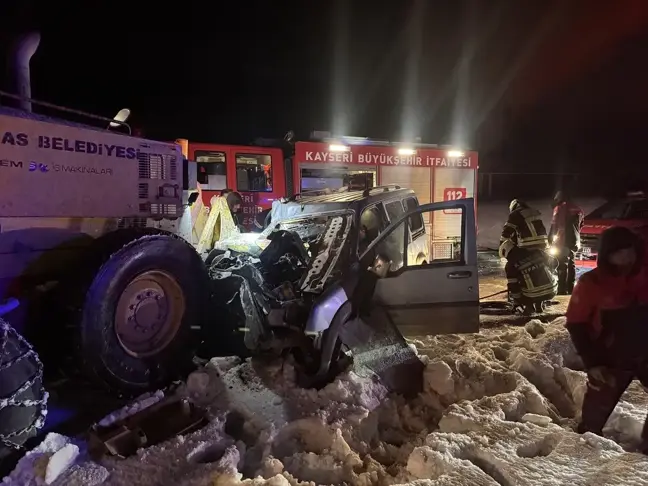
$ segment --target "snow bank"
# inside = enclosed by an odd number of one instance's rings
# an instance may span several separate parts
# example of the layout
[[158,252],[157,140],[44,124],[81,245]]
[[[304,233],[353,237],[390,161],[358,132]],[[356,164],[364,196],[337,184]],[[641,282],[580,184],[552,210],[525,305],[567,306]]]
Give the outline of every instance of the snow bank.
[[[294,370],[289,363],[267,363],[214,360],[190,377],[180,393],[208,407],[213,419],[205,429],[138,452],[137,456],[122,460],[107,457],[98,464],[88,461],[84,445],[54,434],[23,459],[5,483],[25,485],[46,484],[48,463],[56,462],[49,469],[57,473],[51,484],[156,485],[290,485],[313,484],[385,485],[392,484],[449,485],[561,485],[648,484],[648,458],[625,450],[635,448],[646,411],[646,392],[636,384],[629,389],[607,425],[606,435],[617,440],[573,433],[585,389],[585,375],[563,327],[562,318],[548,325],[533,320],[523,328],[488,330],[474,336],[438,336],[415,342],[418,352],[428,359],[423,393],[411,401],[389,394],[379,382],[348,372],[320,391],[299,389],[294,384]],[[73,446],[55,456],[69,444]]]

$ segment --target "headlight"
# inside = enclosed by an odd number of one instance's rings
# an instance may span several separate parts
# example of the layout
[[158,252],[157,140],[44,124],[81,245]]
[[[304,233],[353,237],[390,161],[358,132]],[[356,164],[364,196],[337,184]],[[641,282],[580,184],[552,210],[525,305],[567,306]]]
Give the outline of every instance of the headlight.
[[558,248],[557,248],[553,246],[549,248],[549,254],[552,256],[557,256],[559,252]]

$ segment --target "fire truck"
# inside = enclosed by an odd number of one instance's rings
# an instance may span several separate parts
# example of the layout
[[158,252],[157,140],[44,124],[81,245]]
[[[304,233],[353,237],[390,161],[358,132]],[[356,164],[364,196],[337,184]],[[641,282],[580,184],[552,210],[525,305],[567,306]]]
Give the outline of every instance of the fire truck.
[[[309,141],[293,141],[293,135],[290,131],[284,139],[283,148],[278,148],[281,142],[264,140],[258,146],[239,146],[191,142],[185,139],[176,140],[187,158],[196,162],[201,203],[209,207],[211,198],[227,188],[239,191],[243,199],[244,226],[251,228],[258,213],[271,207],[273,202],[285,197],[314,192],[328,192],[388,185],[395,185],[414,189],[420,204],[476,197],[478,158],[477,152],[429,144],[405,144],[371,139],[363,137],[333,136],[325,132],[315,132]],[[435,221],[426,221],[427,230],[445,251],[452,253],[453,242],[459,239],[461,223],[460,218],[450,210],[435,217]]]

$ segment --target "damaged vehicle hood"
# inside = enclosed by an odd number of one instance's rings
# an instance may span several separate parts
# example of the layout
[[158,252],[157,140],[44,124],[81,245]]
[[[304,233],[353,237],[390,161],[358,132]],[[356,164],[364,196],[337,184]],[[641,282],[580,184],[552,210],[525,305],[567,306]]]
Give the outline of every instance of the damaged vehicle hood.
[[215,300],[216,312],[223,321],[209,341],[223,343],[223,348],[217,352],[243,354],[245,350],[257,350],[268,331],[273,309],[283,309],[289,302],[297,303],[291,321],[297,327],[304,328],[313,300],[344,275],[350,264],[350,244],[354,215],[351,210],[329,214],[305,217],[276,223],[262,233],[253,235],[241,234],[230,240],[222,241],[220,249],[227,250],[214,259],[210,267]]

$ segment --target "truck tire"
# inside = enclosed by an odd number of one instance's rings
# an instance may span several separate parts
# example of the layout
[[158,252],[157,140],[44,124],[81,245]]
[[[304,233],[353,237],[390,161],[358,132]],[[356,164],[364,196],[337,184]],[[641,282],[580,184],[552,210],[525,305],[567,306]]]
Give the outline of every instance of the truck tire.
[[[29,343],[4,321],[0,318],[0,462],[17,450],[21,448],[28,439],[34,437],[38,431],[43,426],[46,413],[47,395],[42,384],[43,367],[38,356]],[[4,400],[10,401],[5,405]]]
[[189,372],[193,365],[194,352],[198,345],[197,332],[208,322],[211,288],[205,265],[194,249],[182,239],[169,234],[158,234],[143,237],[129,242],[110,256],[96,273],[86,292],[77,329],[78,349],[86,371],[101,383],[117,391],[134,394],[161,387]]

